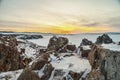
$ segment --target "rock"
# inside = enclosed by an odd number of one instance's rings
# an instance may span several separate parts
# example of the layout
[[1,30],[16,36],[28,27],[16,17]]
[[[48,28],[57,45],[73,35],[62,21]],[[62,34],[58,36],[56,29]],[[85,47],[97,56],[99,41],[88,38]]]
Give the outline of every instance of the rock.
[[93,73],[99,72],[99,76],[95,75],[91,78],[93,79],[89,79],[89,78],[86,80],[120,80],[120,72],[119,74],[120,70],[120,52],[116,51],[112,51],[107,49],[104,49],[97,45],[94,45],[91,50],[91,51],[88,56],[88,59],[92,67],[92,69],[91,74],[90,72],[88,76],[90,77],[90,75],[95,74]]
[[89,40],[85,38],[83,39],[82,40],[82,41],[80,45],[80,46],[84,46],[91,45],[93,44],[91,40],[90,42]]
[[92,69],[96,69],[100,66],[103,59],[104,59],[105,53],[105,49],[103,49],[96,45],[93,45],[91,50],[88,56],[88,59],[92,67]]
[[13,47],[11,48],[16,48],[17,44],[17,41],[15,37],[9,36],[1,36],[0,39],[0,44],[4,44],[6,46]]
[[103,35],[98,37],[95,43],[98,44],[106,43],[105,44],[113,43],[113,41],[107,34],[103,34]]
[[25,62],[26,64],[24,64],[24,63],[20,55],[20,54],[17,49],[17,41],[15,37],[9,36],[1,36],[0,39],[1,43],[0,44],[0,69],[1,67],[0,72],[3,71],[11,71],[19,69],[26,67],[26,66],[27,65],[29,61],[27,63],[26,59]]
[[17,80],[41,80],[37,74],[29,69],[25,69],[18,78]]
[[81,76],[82,78],[83,73],[84,72],[78,73],[71,71],[70,70],[69,74],[72,78],[74,80],[80,80]]
[[41,80],[49,80],[50,77],[54,68],[53,68],[51,64],[47,64],[43,72],[44,72],[44,74],[41,78]]
[[38,59],[37,61],[33,62],[32,66],[31,64],[31,69],[34,70],[40,70],[44,65],[48,63],[49,62],[43,59]]
[[72,51],[72,52],[76,50],[76,45],[67,45],[67,49],[68,51]]
[[85,80],[101,80],[100,77],[101,72],[97,70],[93,70],[86,76]]
[[19,39],[24,39],[22,40],[31,39],[36,39],[43,38],[43,36],[41,35],[29,35],[25,34],[27,35],[18,36]]
[[53,36],[54,37],[50,38],[49,43],[47,48],[49,49],[47,50],[52,50],[60,52],[65,48],[63,47],[66,47],[68,43],[69,42],[67,38],[63,37],[59,37]]
[[81,53],[81,57],[83,57],[87,58],[91,50],[82,50]]
[[118,45],[120,45],[120,42],[118,42]]

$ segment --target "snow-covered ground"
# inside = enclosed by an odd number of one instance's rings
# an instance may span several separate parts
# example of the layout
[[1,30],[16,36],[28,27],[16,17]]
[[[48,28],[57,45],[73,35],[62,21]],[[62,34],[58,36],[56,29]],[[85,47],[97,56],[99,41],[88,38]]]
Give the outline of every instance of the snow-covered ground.
[[[91,67],[88,60],[87,59],[83,59],[81,58],[76,54],[72,55],[74,56],[64,57],[64,55],[69,55],[72,53],[62,53],[59,58],[55,56],[52,53],[50,56],[51,63],[54,68],[56,69],[60,69],[66,71],[66,70],[69,71],[73,71],[79,73],[85,71],[87,75],[88,72],[90,72],[91,68]],[[28,40],[29,41],[25,44],[19,44],[17,47],[20,52],[20,48],[25,48],[26,50],[25,49],[25,54],[22,56],[29,58],[31,58],[33,61],[30,63],[34,62],[34,61],[37,57],[37,55],[35,55],[40,53],[38,53],[39,49],[36,49],[41,46],[47,47],[48,43],[49,43],[49,39],[54,35],[50,34],[51,35],[42,34],[43,38],[38,39],[34,39]],[[59,36],[66,37],[68,38],[70,43],[74,44],[78,47],[80,44],[82,40],[82,39],[87,38],[87,39],[93,41],[91,42],[95,42],[98,36],[103,35],[101,34],[77,34],[75,35],[56,35]],[[0,73],[0,80],[17,80],[17,79],[23,70],[18,70],[14,71],[4,72]],[[101,46],[104,48],[117,51],[120,51],[120,45],[118,45],[118,43],[120,40],[120,35],[116,34],[117,35],[113,34],[108,35],[112,38],[115,43],[116,44],[110,43],[112,44],[102,44]],[[33,45],[29,45],[32,43],[39,45],[34,48],[32,47],[29,47]],[[39,73],[39,76],[42,76],[43,74],[42,68],[38,73]],[[91,49],[90,48],[89,46],[83,46],[83,48],[87,49]],[[21,41],[23,40],[18,40]],[[54,75],[54,70],[53,73]],[[52,78],[50,79],[52,80]]]
[[78,73],[83,72],[86,70],[90,71],[91,69],[91,67],[89,61],[86,59],[82,59],[77,55],[66,57],[64,57],[58,58],[51,54],[52,55],[50,55],[52,59],[51,63],[53,66],[54,67],[56,68],[54,69],[59,69],[71,71],[76,72]]
[[[95,42],[98,36],[103,35],[101,34],[78,34],[74,35],[56,35],[59,36],[67,37],[68,38],[70,43],[74,44],[78,47],[80,44],[82,40],[82,39],[87,38],[87,39],[93,41],[91,42]],[[117,44],[120,40],[120,35],[118,34],[109,34],[109,35],[113,40],[116,44],[104,44],[102,46],[107,49],[120,51],[120,45]],[[28,41],[32,42],[41,46],[43,46],[47,47],[47,46],[49,42],[49,39],[54,35],[43,35],[44,38],[39,39],[35,39],[29,40]]]

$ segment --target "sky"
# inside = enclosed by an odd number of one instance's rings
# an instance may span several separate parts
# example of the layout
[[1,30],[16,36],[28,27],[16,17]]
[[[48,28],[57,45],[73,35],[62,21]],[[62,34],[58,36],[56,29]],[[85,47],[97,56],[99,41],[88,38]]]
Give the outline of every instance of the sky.
[[120,0],[0,0],[0,31],[6,31],[25,32],[36,32],[49,33],[68,34],[87,33],[93,33],[112,32],[120,32]]

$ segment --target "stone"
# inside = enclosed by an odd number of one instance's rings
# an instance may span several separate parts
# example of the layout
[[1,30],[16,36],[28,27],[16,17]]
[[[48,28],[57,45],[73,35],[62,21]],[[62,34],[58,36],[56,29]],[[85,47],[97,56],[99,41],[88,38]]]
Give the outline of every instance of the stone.
[[52,72],[54,69],[51,64],[47,64],[43,72],[44,72],[44,75],[39,79],[44,80],[49,80],[50,76],[51,76]]
[[72,52],[76,50],[76,45],[67,45],[67,49],[68,51],[72,51]]
[[37,74],[31,70],[29,69],[25,69],[18,78],[17,80],[41,80]]
[[82,41],[80,45],[81,46],[85,46],[94,44],[93,43],[93,42],[85,38],[83,39],[82,40]]
[[[97,45],[94,45],[91,50],[88,56],[88,59],[92,67],[92,71],[88,74],[89,78],[85,80],[120,80],[120,72],[119,74],[120,70],[120,52],[116,51],[108,50],[109,49],[104,49]],[[92,77],[90,77],[90,75],[94,75],[93,74],[95,75]],[[97,72],[99,72],[99,75],[97,75]],[[91,78],[93,79],[88,79]],[[96,72],[96,76],[95,74]]]
[[50,38],[49,43],[47,48],[48,50],[52,50],[60,52],[65,48],[63,47],[66,47],[69,41],[67,38],[63,37],[59,37],[53,36],[54,37]]
[[98,44],[106,43],[105,44],[113,43],[113,40],[107,35],[109,34],[103,34],[103,35],[98,37],[95,43]]

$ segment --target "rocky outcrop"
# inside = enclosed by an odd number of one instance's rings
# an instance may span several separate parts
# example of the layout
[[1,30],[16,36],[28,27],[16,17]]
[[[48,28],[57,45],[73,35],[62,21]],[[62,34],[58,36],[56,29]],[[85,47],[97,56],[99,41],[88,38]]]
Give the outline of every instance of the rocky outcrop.
[[22,40],[31,39],[36,39],[43,38],[43,36],[41,35],[21,35],[23,36],[18,36],[19,39],[24,39]]
[[80,45],[81,46],[85,46],[94,44],[93,43],[93,42],[85,38],[83,39],[82,40],[82,41]]
[[98,37],[96,41],[96,44],[100,44],[105,43],[106,44],[113,43],[113,41],[107,34],[103,34],[103,35]]
[[41,80],[37,74],[33,71],[29,69],[25,69],[18,78],[17,80]]
[[47,64],[45,67],[44,72],[43,70],[44,74],[40,79],[43,80],[49,80],[50,76],[51,76],[52,72],[54,69],[51,64]]
[[64,50],[67,45],[69,41],[67,38],[63,37],[59,37],[53,36],[54,37],[50,38],[48,46],[48,50],[52,50],[60,52],[64,51],[63,48]]
[[20,62],[21,64],[20,60],[20,57],[19,52],[18,52],[16,47],[17,43],[16,39],[14,37],[8,36],[4,37],[6,36],[2,37],[4,36],[0,37],[0,42],[1,40],[0,47],[0,69],[1,67],[0,71],[4,71],[15,70],[20,68]]
[[92,67],[92,70],[88,75],[86,79],[87,80],[120,80],[120,72],[119,74],[120,70],[120,63],[119,65],[120,59],[120,52],[108,50],[107,49],[103,49],[100,47],[96,45],[94,45],[91,50],[91,51],[88,56],[89,61]]
[[1,36],[0,39],[0,44],[4,44],[6,46],[13,47],[11,48],[16,48],[17,44],[17,41],[15,37],[9,36]]
[[67,50],[71,52],[75,51],[76,49],[76,45],[68,44],[67,46]]

